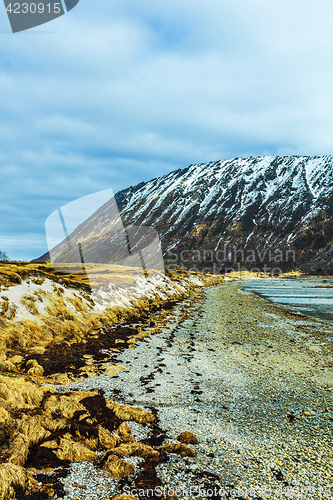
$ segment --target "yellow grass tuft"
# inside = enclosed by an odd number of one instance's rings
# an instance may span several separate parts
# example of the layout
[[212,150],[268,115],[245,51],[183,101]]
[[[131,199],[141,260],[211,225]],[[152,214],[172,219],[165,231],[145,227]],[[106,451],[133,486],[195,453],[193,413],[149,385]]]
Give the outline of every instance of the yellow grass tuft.
[[152,413],[143,411],[141,408],[124,406],[109,400],[107,400],[106,404],[110,409],[114,411],[115,415],[122,420],[127,421],[134,421],[141,424],[152,422],[156,419]]
[[2,301],[1,306],[0,315],[4,317],[7,312],[9,308],[9,303],[8,299],[4,298],[3,299],[3,303]]
[[117,495],[115,496],[114,496],[110,499],[104,499],[107,500],[137,500],[137,497],[135,497],[132,495]]
[[188,445],[177,443],[173,443],[175,444],[170,444],[164,445],[161,447],[162,451],[169,453],[173,453],[181,455],[183,457],[196,457],[197,455],[196,451],[187,446]]
[[185,444],[198,444],[199,441],[198,440],[196,436],[192,433],[188,431],[186,431],[181,433],[180,433],[177,438],[177,440]]
[[117,436],[112,434],[106,429],[99,425],[98,430],[98,436],[100,445],[104,448],[109,449],[115,448],[118,442],[118,438]]
[[[48,412],[53,413],[57,413],[61,414],[66,418],[71,419],[77,411],[83,412],[83,414],[89,415],[87,411],[83,405],[78,402],[85,397],[85,393],[80,393],[78,398],[75,393],[69,396],[54,394],[46,401],[44,407]],[[91,395],[91,393],[86,393],[87,394]]]
[[15,499],[15,490],[18,489],[24,490],[28,481],[27,473],[24,468],[10,463],[5,463],[0,465],[0,500],[10,500]]
[[83,303],[83,302],[82,298],[75,295],[75,297],[67,299],[73,304],[73,305],[78,312],[84,312],[86,309]]
[[35,315],[39,315],[39,311],[36,305],[36,298],[32,296],[26,295],[21,299],[21,302],[28,310],[31,314]]
[[134,442],[134,438],[131,434],[132,431],[131,430],[130,426],[125,422],[124,422],[118,427],[117,431],[116,431],[121,438],[124,443]]
[[142,443],[136,442],[127,444],[123,444],[113,450],[116,455],[120,457],[128,457],[133,456],[140,457],[146,459],[157,458],[160,453],[156,450],[149,446]]
[[24,415],[17,426],[18,431],[22,434],[27,437],[29,443],[29,447],[34,446],[40,443],[44,438],[48,437],[51,433],[42,425],[44,422],[44,417],[38,416],[32,416]]
[[125,367],[124,367],[120,365],[111,365],[103,364],[102,366],[104,369],[104,373],[109,376],[114,376],[120,372],[120,371],[125,370]]
[[20,284],[22,281],[22,279],[20,275],[8,269],[9,270],[1,268],[0,271],[0,276],[6,280],[13,284]]
[[29,442],[28,437],[19,432],[14,438],[10,449],[8,462],[16,465],[23,466],[25,463],[28,455],[29,447]]
[[124,460],[120,459],[113,455],[110,455],[107,460],[103,466],[103,470],[112,474],[112,476],[118,479],[124,478],[135,474],[134,466]]
[[91,450],[82,444],[74,441],[71,436],[66,434],[66,437],[61,438],[59,443],[59,445],[57,441],[48,441],[40,446],[53,449],[54,453],[62,460],[72,460],[78,462],[83,462],[87,461],[92,462],[96,461],[97,457],[96,453]]

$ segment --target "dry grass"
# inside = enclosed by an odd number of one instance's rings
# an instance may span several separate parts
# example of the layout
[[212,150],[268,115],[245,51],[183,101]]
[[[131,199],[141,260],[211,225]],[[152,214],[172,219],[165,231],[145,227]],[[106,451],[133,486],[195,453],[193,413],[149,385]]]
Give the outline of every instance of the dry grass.
[[175,444],[170,444],[164,445],[161,447],[162,451],[169,453],[179,454],[183,457],[196,457],[197,455],[196,451],[184,444],[174,443]]
[[281,277],[298,277],[304,277],[305,275],[306,274],[300,271],[292,271],[288,272],[282,273]]
[[30,279],[37,284],[41,284],[47,277],[58,283],[67,286],[79,287],[81,284],[89,289],[89,285],[87,275],[83,274],[73,274],[63,275],[55,270],[50,262],[44,263],[9,262],[1,263],[0,261],[0,276],[1,280],[0,284],[5,287],[9,287],[22,282],[22,280]]
[[2,303],[1,302],[1,307],[0,314],[1,316],[5,316],[9,308],[9,303],[8,299],[4,299]]
[[26,470],[23,468],[10,463],[6,463],[1,465],[0,466],[0,500],[7,500],[15,498],[15,490],[19,489],[24,490],[28,482],[28,478]]
[[104,373],[107,375],[111,377],[117,375],[120,371],[125,370],[125,367],[124,367],[120,365],[111,365],[103,364],[102,366],[104,369]]
[[131,434],[131,429],[129,425],[125,422],[123,422],[118,428],[117,430],[117,434],[120,436],[121,440],[125,443],[134,442],[134,438]]
[[[94,417],[94,412],[90,413],[82,403],[88,399],[99,396],[97,392],[78,392],[62,395],[49,387],[40,386],[19,376],[15,377],[0,376],[0,439],[2,443],[2,452],[0,468],[0,500],[15,499],[15,490],[20,489],[24,490],[28,487],[35,492],[40,488],[24,468],[30,450],[37,447],[49,449],[61,460],[97,462],[96,449],[103,449],[107,452],[113,449],[113,455],[105,462],[104,469],[118,479],[134,473],[134,467],[118,457],[140,456],[148,458],[158,456],[159,452],[141,443],[127,443],[131,435],[131,430],[127,423],[123,421],[117,430],[117,434],[111,432],[97,423]],[[154,419],[152,415],[138,408],[127,408],[105,399],[106,407],[118,407],[118,415],[131,416],[134,421],[148,422]],[[84,431],[82,436],[78,425],[81,421]],[[54,431],[58,433],[55,438]]]
[[134,466],[124,460],[120,459],[113,455],[110,455],[104,465],[103,468],[104,471],[111,473],[112,476],[118,479],[124,478],[135,474]]
[[[136,302],[133,308],[129,309],[118,307],[113,307],[102,313],[93,313],[87,308],[79,315],[70,310],[64,301],[63,297],[53,296],[50,299],[51,304],[46,307],[47,315],[42,317],[39,321],[27,320],[22,320],[14,325],[11,320],[3,319],[0,335],[0,346],[2,354],[7,354],[9,351],[11,355],[17,352],[30,354],[32,350],[37,353],[42,351],[47,345],[67,341],[69,345],[78,342],[82,342],[86,337],[90,336],[92,331],[110,327],[118,323],[125,321],[137,320],[141,317],[147,315],[152,303],[147,300],[142,299]],[[83,309],[82,303],[78,298],[75,302],[76,309]],[[158,306],[162,304],[161,300],[155,299],[154,304]],[[13,368],[9,366],[5,368],[7,370]]]
[[78,312],[83,312],[85,311],[85,307],[82,298],[77,296],[74,293],[75,297],[74,298],[70,298],[68,299]]
[[30,409],[39,406],[44,396],[45,392],[49,391],[56,392],[52,389],[45,386],[38,386],[38,385],[26,380],[25,377],[19,375],[15,377],[11,377],[0,375],[0,402],[2,402],[1,400],[16,408],[25,409]]
[[124,421],[134,421],[141,424],[145,424],[153,421],[156,419],[152,413],[143,411],[141,408],[133,407],[128,407],[108,400],[107,405],[115,414],[118,418]]
[[11,446],[9,450],[9,457],[8,462],[16,465],[23,466],[25,463],[28,455],[29,447],[29,441],[28,436],[24,435],[25,434],[18,433],[14,438],[12,442]]
[[26,295],[21,299],[21,303],[28,309],[31,314],[35,315],[39,315],[39,311],[36,305],[36,298],[32,296],[28,296]]
[[59,444],[57,440],[46,442],[40,446],[52,449],[59,459],[63,460],[69,460],[79,462],[94,462],[98,459],[96,453],[85,446],[81,443],[75,442],[70,434],[66,434],[65,437],[61,438]]
[[[127,495],[119,495],[113,496],[110,500],[137,500],[137,497],[131,496],[133,495],[129,495],[125,494]],[[104,500],[108,500],[109,499],[106,499]]]
[[106,429],[105,430],[102,426],[98,426],[98,437],[101,447],[108,449],[112,449],[116,447],[118,442],[119,437],[115,435],[110,433],[111,432]]
[[[0,301],[0,351],[2,355],[0,362],[0,370],[11,371],[18,371],[18,367],[7,359],[11,357],[16,353],[22,354],[41,353],[49,344],[59,344],[65,341],[70,345],[79,342],[84,342],[86,338],[90,336],[92,331],[110,327],[121,322],[134,321],[147,316],[152,307],[159,310],[159,322],[161,326],[167,322],[167,313],[162,311],[165,300],[169,300],[172,295],[179,299],[190,293],[195,295],[195,287],[187,283],[187,291],[180,287],[183,278],[189,278],[191,273],[172,273],[172,286],[167,298],[163,300],[156,294],[154,299],[141,298],[132,302],[132,308],[118,307],[111,307],[102,313],[94,312],[92,308],[93,304],[89,294],[90,290],[87,274],[69,274],[63,275],[59,271],[55,271],[50,263],[12,263],[0,263],[0,272],[1,286],[5,282],[5,289],[13,286],[23,280],[41,284],[48,278],[53,281],[53,292],[48,292],[44,290],[37,290],[31,295],[26,295],[21,299],[26,308],[35,318],[27,319],[23,318],[15,322],[15,304],[10,305],[7,299]],[[139,270],[123,266],[110,266],[94,264],[89,264],[89,275],[94,282],[101,284],[103,280],[115,282],[133,284],[133,275]],[[208,275],[199,277],[208,285],[213,284],[217,279],[220,283],[223,278]],[[42,369],[35,366],[30,368],[30,377],[42,377]],[[64,288],[71,289],[72,296],[64,298]],[[38,306],[43,302],[44,314],[39,314]],[[136,338],[143,338],[149,334],[140,331]],[[95,372],[91,367],[85,370],[88,375]],[[74,289],[79,291],[74,293]]]
[[123,444],[112,451],[119,457],[128,457],[133,456],[140,457],[146,459],[156,458],[159,456],[159,452],[151,447],[142,443],[138,442],[135,442],[127,444]]
[[[48,345],[67,342],[69,347],[77,342],[84,342],[93,332],[123,322],[137,321],[150,315],[149,321],[156,325],[152,332],[158,332],[161,325],[166,325],[172,312],[163,310],[164,304],[191,295],[201,295],[188,281],[186,290],[182,281],[184,276],[188,278],[191,274],[173,275],[173,286],[163,299],[156,294],[154,298],[141,298],[134,302],[131,308],[112,307],[100,314],[92,310],[87,275],[62,275],[54,271],[50,264],[9,263],[0,265],[0,278],[1,292],[25,280],[29,280],[36,284],[42,284],[48,277],[54,282],[53,291],[36,290],[33,295],[23,297],[24,304],[36,318],[13,321],[15,312],[6,300],[2,300],[0,312],[0,370],[6,370],[0,377],[0,438],[3,445],[2,464],[0,468],[0,500],[15,499],[15,490],[30,488],[36,491],[36,483],[24,468],[29,450],[34,447],[49,448],[60,460],[95,461],[97,457],[95,452],[99,447],[110,453],[102,468],[118,479],[134,474],[134,467],[121,457],[138,456],[149,459],[157,457],[160,453],[149,446],[134,441],[128,421],[133,421],[144,425],[153,423],[155,419],[153,414],[136,407],[127,407],[105,399],[106,407],[112,410],[121,423],[114,434],[97,423],[82,402],[85,398],[98,397],[96,392],[76,392],[61,395],[51,388],[30,380],[29,376],[42,383],[43,369],[35,359],[31,359],[31,353],[42,354]],[[110,272],[118,283],[133,283],[128,269],[117,269],[118,275],[111,268],[103,271]],[[195,452],[183,444],[175,444],[170,451],[186,456],[194,456]],[[95,432],[81,435],[72,422],[78,417]],[[101,284],[106,277],[97,266],[94,270],[93,279]],[[132,336],[130,346],[135,348],[135,341],[150,335],[140,330],[137,335]],[[66,288],[77,289],[69,301],[64,292]],[[205,284],[209,285],[217,283],[215,277],[205,276]],[[89,364],[89,358],[83,370],[94,372],[96,367]],[[47,314],[38,314],[38,306],[42,302]],[[113,375],[123,367],[118,366],[108,368]],[[63,379],[69,380],[67,374],[62,374]],[[25,363],[26,355],[30,355],[29,361]],[[58,438],[54,440],[54,432],[58,433]],[[152,307],[156,312],[150,314]]]
[[[83,415],[90,416],[83,405],[79,403],[80,400],[89,395],[90,396],[93,394],[89,393],[84,393],[80,392],[78,393],[73,393],[69,396],[54,394],[50,396],[44,405],[45,410],[52,414],[53,413],[58,413],[62,415],[68,419],[72,419],[76,411],[77,412],[82,412]],[[92,393],[95,395],[98,393]]]
[[198,444],[198,442],[199,442],[197,438],[193,433],[186,431],[178,435],[177,440],[185,444]]

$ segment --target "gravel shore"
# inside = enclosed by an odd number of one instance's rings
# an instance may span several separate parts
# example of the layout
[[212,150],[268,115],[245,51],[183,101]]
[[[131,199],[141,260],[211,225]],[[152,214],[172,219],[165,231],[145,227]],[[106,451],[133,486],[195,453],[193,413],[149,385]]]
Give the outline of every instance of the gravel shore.
[[[62,391],[100,389],[114,401],[155,411],[159,427],[167,432],[163,444],[174,443],[181,432],[190,431],[197,436],[200,444],[190,445],[198,453],[195,458],[170,455],[170,460],[157,466],[157,474],[167,489],[176,490],[178,497],[198,498],[281,499],[289,498],[324,499],[333,497],[332,423],[333,419],[333,379],[332,375],[333,325],[328,322],[299,314],[278,305],[274,305],[255,295],[241,291],[235,282],[205,289],[203,298],[197,301],[187,300],[170,314],[169,324],[160,333],[138,341],[135,348],[112,353],[111,364],[119,364],[126,368],[114,376],[98,375],[77,383],[62,387]],[[62,480],[66,491],[66,500],[83,499],[102,500],[130,490],[132,483],[120,484],[90,464],[73,464],[70,474]],[[137,440],[149,437],[151,429],[131,422],[132,431]],[[139,465],[141,458],[132,458],[133,465]],[[180,313],[184,309],[189,312],[186,320]],[[136,490],[136,497],[143,496]]]

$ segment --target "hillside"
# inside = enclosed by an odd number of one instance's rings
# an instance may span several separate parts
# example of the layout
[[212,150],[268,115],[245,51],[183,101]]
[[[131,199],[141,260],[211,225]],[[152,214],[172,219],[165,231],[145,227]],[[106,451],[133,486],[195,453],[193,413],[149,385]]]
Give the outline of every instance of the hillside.
[[[193,259],[203,262],[203,251],[212,250],[216,261],[222,260],[224,252],[216,253],[226,245],[226,256],[232,253],[225,265],[233,264],[237,260],[252,260],[253,255],[249,250],[254,250],[256,263],[268,262],[274,255],[278,264],[285,268],[299,266],[308,270],[321,268],[328,269],[333,267],[333,160],[332,156],[320,157],[275,157],[242,158],[192,165],[187,168],[119,192],[115,196],[124,224],[146,225],[156,228],[162,241],[164,256],[171,252],[177,254],[179,261],[181,251],[191,250],[183,255],[187,260],[191,255]],[[295,264],[291,251],[287,263],[285,253],[288,249],[295,252]],[[244,258],[239,251],[235,259],[234,250],[244,250]],[[252,262],[243,263],[252,266]],[[193,251],[200,250],[200,255]]]
[[[333,268],[333,157],[272,156],[262,157],[238,158],[194,165],[118,192],[115,197],[124,227],[145,225],[156,229],[161,239],[164,257],[169,265],[183,265],[187,268],[201,269],[207,267],[213,271],[218,272],[231,266],[237,269],[238,264],[249,269],[257,266],[262,268],[265,264],[285,270],[300,268],[309,272],[323,271],[331,272]],[[93,227],[90,220],[94,220],[93,231],[88,231],[99,246],[94,252],[100,256],[110,240],[104,236],[98,242],[95,235],[104,233],[105,220],[101,217],[101,231],[98,230],[98,217],[87,219],[86,228]],[[89,239],[83,223],[79,229]],[[106,262],[111,256],[104,251]],[[102,214],[107,209],[106,202]]]

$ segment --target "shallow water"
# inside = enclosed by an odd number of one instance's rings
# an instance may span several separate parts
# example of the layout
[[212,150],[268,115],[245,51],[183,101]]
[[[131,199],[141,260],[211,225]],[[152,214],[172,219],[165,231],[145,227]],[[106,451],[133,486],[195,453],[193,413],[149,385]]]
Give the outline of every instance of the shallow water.
[[275,279],[263,279],[251,280],[241,284],[240,286],[243,290],[254,292],[268,300],[286,305],[291,309],[295,310],[314,317],[333,321],[333,278],[306,278],[286,279],[279,278]]

